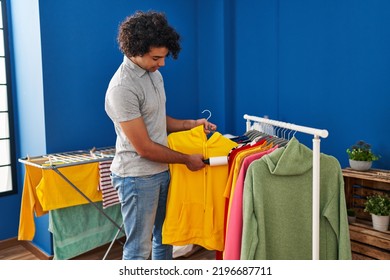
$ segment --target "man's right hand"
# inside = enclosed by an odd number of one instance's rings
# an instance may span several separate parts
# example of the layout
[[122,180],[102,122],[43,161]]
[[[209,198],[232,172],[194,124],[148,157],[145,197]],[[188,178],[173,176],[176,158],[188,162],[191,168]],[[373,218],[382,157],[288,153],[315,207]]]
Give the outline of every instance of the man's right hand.
[[205,167],[205,163],[203,161],[203,156],[200,154],[190,154],[192,155],[188,155],[188,161],[185,163],[188,169],[192,171],[197,171]]

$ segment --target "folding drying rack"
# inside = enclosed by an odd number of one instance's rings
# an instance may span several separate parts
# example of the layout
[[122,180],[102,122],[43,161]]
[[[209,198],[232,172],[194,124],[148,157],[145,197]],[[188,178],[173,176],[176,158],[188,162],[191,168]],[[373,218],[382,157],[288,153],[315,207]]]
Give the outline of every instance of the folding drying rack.
[[123,224],[119,225],[109,216],[94,202],[87,196],[64,175],[60,170],[62,168],[79,165],[112,160],[115,154],[115,147],[105,147],[103,148],[94,148],[90,150],[82,150],[60,153],[56,153],[33,157],[28,156],[25,158],[19,159],[19,162],[42,169],[51,170],[55,172],[75,190],[87,200],[92,205],[118,229],[118,231],[114,238],[103,259],[105,259],[107,255],[118,235],[123,230]]

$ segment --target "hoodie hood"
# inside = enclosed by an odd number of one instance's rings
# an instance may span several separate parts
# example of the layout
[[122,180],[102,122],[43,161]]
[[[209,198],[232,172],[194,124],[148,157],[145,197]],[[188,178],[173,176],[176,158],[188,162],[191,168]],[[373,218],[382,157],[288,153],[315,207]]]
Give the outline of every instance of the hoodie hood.
[[277,149],[272,153],[263,157],[268,167],[271,174],[284,176],[299,175],[303,174],[311,170],[312,166],[312,160],[307,160],[312,158],[312,151],[304,145],[301,145],[297,139],[294,136],[285,147]]

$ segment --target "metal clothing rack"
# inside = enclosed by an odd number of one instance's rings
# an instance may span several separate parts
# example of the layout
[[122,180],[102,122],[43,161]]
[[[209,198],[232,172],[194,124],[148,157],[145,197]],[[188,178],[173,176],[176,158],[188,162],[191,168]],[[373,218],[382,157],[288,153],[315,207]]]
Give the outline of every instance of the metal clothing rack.
[[19,159],[19,162],[45,170],[52,170],[55,172],[66,182],[92,205],[115,226],[118,230],[103,259],[105,259],[113,243],[123,228],[123,223],[121,226],[108,215],[94,202],[87,196],[64,175],[59,169],[62,168],[79,165],[112,160],[115,154],[115,147],[104,147],[102,148],[94,148],[90,150],[82,150],[60,153],[49,154],[41,156],[29,157]]
[[253,116],[245,114],[243,119],[246,119],[246,131],[249,131],[253,126],[252,122],[260,124],[265,124],[278,127],[284,128],[293,131],[301,132],[313,135],[313,165],[312,194],[312,260],[319,260],[320,228],[320,219],[319,221],[320,213],[320,137],[325,138],[329,135],[328,131],[309,127],[301,126],[289,123]]

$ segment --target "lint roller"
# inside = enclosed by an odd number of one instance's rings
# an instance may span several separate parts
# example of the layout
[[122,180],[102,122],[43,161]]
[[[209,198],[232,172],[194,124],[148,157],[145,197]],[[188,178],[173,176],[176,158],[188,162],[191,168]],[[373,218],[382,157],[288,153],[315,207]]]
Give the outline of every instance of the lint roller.
[[204,159],[203,162],[211,166],[217,166],[226,165],[228,164],[228,160],[227,156],[220,156],[218,157],[211,157],[208,159]]

